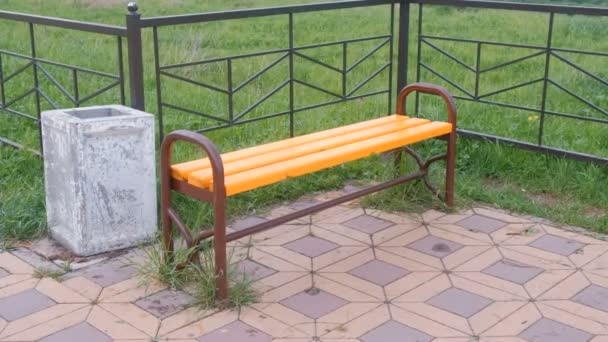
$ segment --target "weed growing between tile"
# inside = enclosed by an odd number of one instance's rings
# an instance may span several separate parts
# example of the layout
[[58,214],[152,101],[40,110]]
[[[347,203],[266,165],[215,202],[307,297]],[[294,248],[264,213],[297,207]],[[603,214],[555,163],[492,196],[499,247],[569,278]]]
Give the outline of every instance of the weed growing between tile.
[[[229,294],[227,299],[223,301],[217,301],[216,296],[214,254],[211,243],[203,243],[199,246],[186,249],[180,249],[175,252],[173,257],[169,257],[162,247],[160,242],[148,247],[143,247],[147,261],[137,267],[141,286],[149,286],[156,281],[161,283],[173,290],[185,290],[195,297],[197,305],[203,310],[215,308],[219,309],[236,308],[254,303],[257,296],[252,286],[254,279],[245,272],[239,272],[237,265],[232,263],[228,269],[229,287]],[[199,252],[199,262],[193,262],[190,255]],[[229,261],[233,257],[229,255]]]
[[49,278],[56,280],[61,280],[61,277],[68,272],[52,270],[44,268],[36,268],[33,273],[32,275],[33,277],[38,279]]

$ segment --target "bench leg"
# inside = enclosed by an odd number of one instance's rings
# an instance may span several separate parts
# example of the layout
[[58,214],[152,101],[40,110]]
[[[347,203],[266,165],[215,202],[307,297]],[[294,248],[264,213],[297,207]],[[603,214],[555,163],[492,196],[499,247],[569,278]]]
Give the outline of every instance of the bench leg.
[[228,278],[226,240],[226,221],[225,217],[226,205],[226,197],[222,198],[216,198],[216,202],[214,204],[214,243],[215,265],[215,270],[216,278],[215,282],[216,290],[216,296],[217,300],[222,301],[226,299],[228,295]]
[[174,244],[172,234],[172,224],[165,211],[163,209],[163,218],[162,222],[163,228],[163,249],[164,253],[163,254],[165,259],[164,262],[167,263],[171,260],[174,250]]
[[[182,130],[173,132],[167,135],[162,142],[160,155],[161,163],[161,208],[163,228],[163,245],[167,259],[173,258],[174,244],[172,233],[174,223],[182,234],[189,248],[198,246],[201,241],[214,236],[215,271],[216,277],[215,283],[217,300],[226,300],[228,293],[228,282],[226,252],[226,233],[225,222],[226,198],[223,165],[219,151],[209,139],[194,132]],[[179,140],[188,142],[200,147],[210,160],[214,183],[212,191],[198,189],[194,190],[187,182],[177,182],[171,179],[171,158],[173,143]],[[202,232],[194,238],[188,228],[171,209],[171,192],[176,184],[183,188],[186,193],[213,205],[214,209],[214,228],[212,234],[207,231]],[[199,258],[198,250],[189,257],[189,262],[197,262]]]
[[452,208],[454,205],[454,196],[455,174],[456,152],[456,145],[457,135],[455,130],[448,136],[448,142],[446,160],[446,168],[445,189],[445,193],[444,200],[448,207]]
[[[454,203],[455,161],[456,163],[456,143],[457,111],[454,99],[450,93],[445,89],[439,86],[427,83],[416,83],[404,87],[400,92],[398,96],[396,114],[406,115],[406,100],[409,94],[413,92],[423,93],[436,95],[442,98],[447,107],[448,122],[452,125],[452,132],[447,136],[448,148],[445,156],[446,164],[446,172],[444,200],[448,207],[453,207]],[[426,185],[433,191],[434,189],[428,183],[428,178],[424,178]],[[433,162],[433,158],[427,161],[426,166]],[[420,160],[416,159],[420,167],[421,165]]]
[[166,170],[161,170],[161,212],[162,218],[163,240],[163,252],[164,262],[167,263],[172,259],[174,250],[173,231],[173,224],[169,214],[169,211],[171,207],[172,200],[170,180],[170,175],[166,174]]
[[394,176],[397,177],[401,174],[401,166],[403,154],[403,150],[402,149],[399,149],[392,151],[393,156]]

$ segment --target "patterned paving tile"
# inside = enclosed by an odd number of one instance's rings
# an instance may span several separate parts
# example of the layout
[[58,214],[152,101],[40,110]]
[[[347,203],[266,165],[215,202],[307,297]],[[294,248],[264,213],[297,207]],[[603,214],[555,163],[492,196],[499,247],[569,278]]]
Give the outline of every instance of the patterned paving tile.
[[363,215],[344,222],[342,225],[368,234],[373,234],[394,225],[394,223],[383,219],[378,218],[368,215]]
[[385,323],[360,337],[360,340],[364,342],[403,342],[407,341],[426,342],[433,340],[433,337],[422,332],[404,325],[398,322],[392,320]]
[[[141,288],[135,265],[126,264],[123,258],[90,266],[66,275],[63,282],[32,278],[33,267],[10,253],[0,253],[0,341],[95,341],[127,340],[148,341],[158,335],[161,340],[222,342],[319,341],[403,342],[464,342],[477,335],[480,341],[575,342],[599,342],[608,337],[608,276],[606,259],[608,244],[573,232],[558,229],[545,222],[535,235],[520,233],[530,226],[529,220],[486,209],[467,210],[452,214],[430,212],[423,214],[424,226],[416,220],[378,211],[365,215],[363,209],[352,204],[311,217],[305,220],[254,236],[252,248],[242,248],[243,254],[233,260],[241,273],[250,275],[260,296],[256,304],[240,310],[209,311],[187,308],[193,299],[187,293],[167,291],[160,283]],[[318,203],[318,198],[273,209],[271,217]],[[262,222],[265,218],[253,216],[232,223],[235,231]],[[371,241],[382,247],[371,247]]]
[[566,256],[568,256],[572,254],[584,246],[585,245],[577,241],[567,239],[553,235],[544,235],[528,245],[537,248],[550,252]]
[[201,342],[226,342],[230,341],[247,342],[271,342],[273,337],[251,326],[240,321],[235,321],[200,337],[197,340]]
[[508,259],[503,259],[484,269],[482,272],[502,279],[522,285],[526,283],[544,271],[543,269]]
[[349,271],[348,273],[381,286],[387,285],[409,274],[410,272],[400,267],[378,260],[373,260]]
[[[91,309],[86,321],[95,327],[108,335],[115,340],[134,340],[151,339],[150,335],[134,326],[140,323],[135,324],[135,322],[128,322],[117,314],[112,313],[101,306],[95,305]],[[140,317],[135,316],[130,321],[138,321]]]
[[564,324],[550,319],[543,318],[521,333],[519,336],[520,337],[530,342],[588,342],[593,336],[589,333]]
[[62,342],[75,341],[98,342],[110,342],[114,340],[104,333],[87,323],[84,322],[60,331],[46,337],[38,341],[41,342]]
[[106,287],[126,280],[134,277],[137,273],[137,269],[135,265],[129,264],[124,260],[120,259],[93,265],[70,274],[71,277],[80,276],[84,277],[101,286]]
[[13,321],[55,305],[55,302],[48,297],[34,289],[30,289],[19,293],[0,299],[0,317],[8,321]]
[[296,211],[305,209],[313,206],[317,204],[321,203],[321,201],[313,198],[314,199],[305,199],[294,202],[288,205],[288,209],[289,208]]
[[180,291],[163,290],[140,300],[136,301],[135,304],[144,310],[161,319],[168,317],[184,309],[194,302],[194,298],[184,292]]
[[256,281],[274,274],[278,271],[276,271],[250,259],[244,259],[238,263],[237,268],[237,272],[240,274],[246,275],[248,279],[252,281]]
[[279,303],[310,318],[317,319],[326,315],[334,311],[347,304],[347,301],[341,298],[318,289],[313,288],[299,293],[283,300]]
[[267,219],[257,216],[250,216],[245,218],[234,221],[230,226],[233,229],[238,231],[267,221]]
[[505,222],[495,219],[479,215],[474,215],[467,218],[456,223],[460,226],[479,232],[489,234],[507,225]]
[[430,235],[415,241],[408,245],[407,247],[415,250],[435,257],[442,258],[449,255],[462,248],[463,246],[462,244],[434,236]]
[[457,288],[451,288],[431,298],[425,303],[427,303],[436,307],[458,315],[467,318],[471,317],[492,303],[492,300]]
[[327,240],[312,236],[307,236],[284,245],[284,247],[288,249],[303,255],[310,257],[316,257],[340,247],[336,244]]
[[577,294],[573,299],[575,301],[584,305],[586,305],[602,311],[608,312],[608,288],[603,287],[596,285],[590,285],[582,291]]

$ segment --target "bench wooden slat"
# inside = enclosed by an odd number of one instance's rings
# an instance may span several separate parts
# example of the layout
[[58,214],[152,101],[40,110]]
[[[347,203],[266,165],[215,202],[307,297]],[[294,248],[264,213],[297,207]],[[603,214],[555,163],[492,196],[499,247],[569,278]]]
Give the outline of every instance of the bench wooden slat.
[[[295,177],[338,165],[346,162],[364,158],[373,154],[380,153],[411,144],[450,133],[452,129],[452,124],[441,122],[429,122],[429,123],[409,128],[364,140],[315,153],[249,170],[231,175],[226,176],[225,181],[226,192],[228,196],[278,182],[289,177]],[[212,188],[212,183],[206,186],[195,177],[188,177],[188,183],[200,187]]]
[[[261,155],[275,151],[299,145],[353,132],[367,129],[386,124],[404,121],[410,119],[406,116],[397,114],[388,116],[322,131],[266,144],[222,154],[223,163],[227,163],[254,156]],[[211,167],[208,158],[205,158],[196,160],[172,165],[171,168],[172,178],[179,180],[186,180],[189,174],[195,171]]]
[[[248,158],[237,160],[233,162],[224,163],[224,173],[226,176],[299,157],[364,140],[421,125],[429,123],[431,120],[416,118],[410,118],[410,119],[397,122],[393,122],[370,128],[315,141],[295,146],[291,146],[265,154],[256,155]],[[188,180],[192,178],[196,178],[196,183],[203,187],[207,187],[211,184],[212,178],[212,172],[211,168],[201,169],[188,174]]]

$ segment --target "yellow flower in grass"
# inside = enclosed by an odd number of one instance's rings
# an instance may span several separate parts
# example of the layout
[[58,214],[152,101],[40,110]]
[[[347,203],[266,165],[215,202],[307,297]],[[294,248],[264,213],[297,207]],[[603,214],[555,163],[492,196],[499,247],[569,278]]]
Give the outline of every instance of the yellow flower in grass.
[[533,122],[538,120],[539,118],[539,116],[537,115],[532,115],[528,116],[528,121]]

